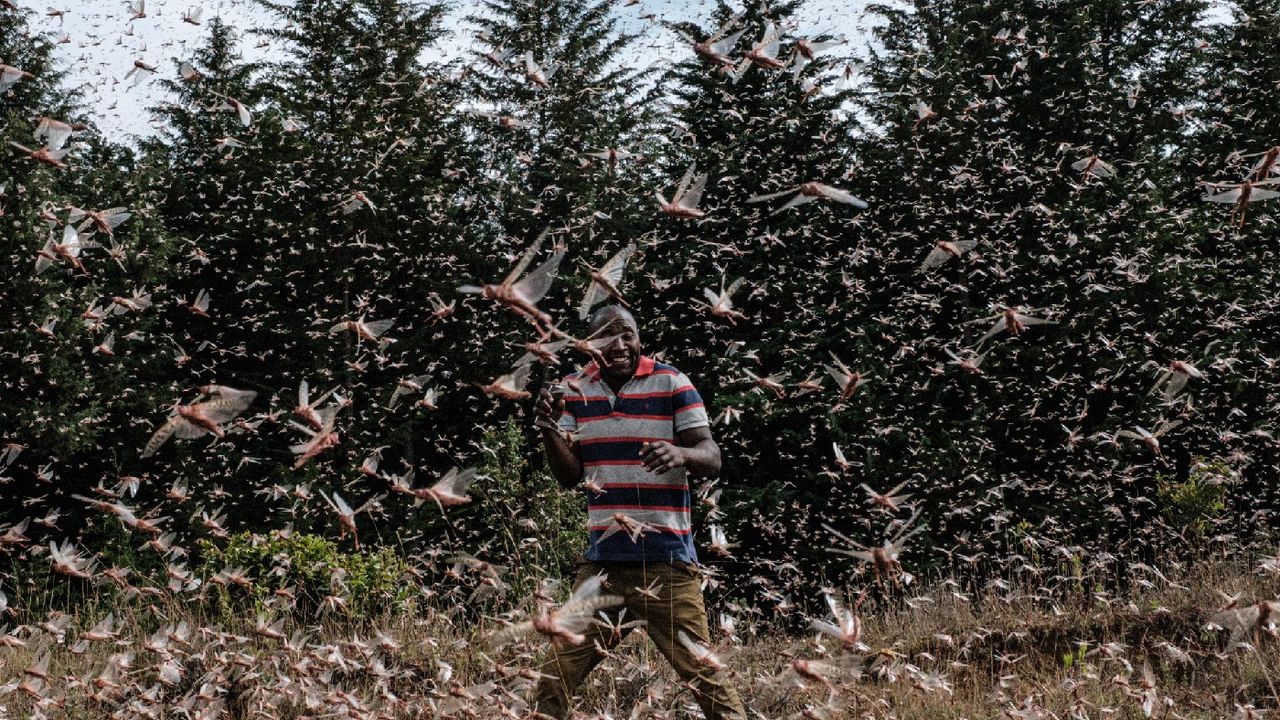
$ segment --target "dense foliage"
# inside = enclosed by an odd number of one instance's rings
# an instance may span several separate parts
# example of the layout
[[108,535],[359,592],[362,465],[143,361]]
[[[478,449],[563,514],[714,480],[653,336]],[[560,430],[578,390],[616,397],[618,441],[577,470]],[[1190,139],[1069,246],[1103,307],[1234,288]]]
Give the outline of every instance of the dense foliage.
[[[836,580],[870,584],[870,568],[831,553],[825,524],[872,546],[902,530],[914,507],[927,531],[908,541],[903,560],[918,573],[962,565],[988,572],[1052,563],[1122,564],[1170,546],[1208,552],[1266,542],[1279,506],[1277,201],[1268,202],[1266,152],[1279,144],[1280,2],[1243,0],[1220,18],[1202,0],[918,2],[873,6],[874,40],[865,48],[838,36],[798,37],[804,4],[714,6],[704,24],[653,24],[647,32],[701,40],[742,32],[721,64],[682,48],[669,65],[634,63],[647,50],[608,1],[486,1],[467,19],[475,49],[451,63],[438,60],[446,7],[403,0],[260,1],[280,22],[250,32],[210,19],[205,43],[159,71],[170,99],[152,110],[163,129],[134,149],[104,139],[62,84],[66,71],[32,11],[0,9],[0,62],[28,72],[0,95],[0,139],[36,150],[39,117],[78,122],[61,167],[6,144],[0,170],[0,247],[5,257],[0,328],[0,528],[21,527],[2,557],[47,562],[49,542],[69,538],[90,553],[124,541],[165,561],[266,565],[262,552],[311,552],[363,579],[352,553],[390,548],[445,583],[448,556],[518,567],[524,578],[565,573],[583,541],[577,497],[554,489],[541,467],[529,401],[494,398],[479,388],[505,372],[537,335],[529,322],[457,287],[499,281],[544,231],[538,264],[560,246],[568,253],[543,307],[565,332],[583,334],[576,310],[592,269],[632,242],[639,247],[620,286],[639,319],[646,351],[691,375],[705,399],[726,462],[720,478],[702,482],[698,537],[714,521],[735,545],[732,559],[703,552],[729,594],[782,601]],[[210,383],[258,393],[215,437],[170,438],[152,458],[139,455],[174,406],[189,406]],[[439,507],[404,490],[462,466],[481,466],[469,507]],[[708,176],[696,219],[657,212],[685,173]],[[848,191],[868,205],[823,199],[780,210],[794,195],[759,200],[809,182]],[[777,69],[741,60],[771,23],[780,29]],[[289,530],[324,546],[279,549],[231,534]],[[827,370],[834,356],[869,381],[841,402]],[[253,37],[270,38],[284,53],[272,64],[245,63],[238,48]],[[1246,207],[1204,201],[1249,179],[1259,183]],[[739,280],[730,317],[697,304]],[[119,207],[132,216],[104,229],[83,211]],[[897,485],[911,497],[895,512],[870,498]],[[355,534],[340,526],[335,492],[354,508]],[[120,531],[121,507],[159,527]],[[305,382],[317,423],[293,412]],[[394,595],[384,566],[365,580]],[[830,44],[799,64],[800,42]],[[0,588],[19,576],[0,567]]]

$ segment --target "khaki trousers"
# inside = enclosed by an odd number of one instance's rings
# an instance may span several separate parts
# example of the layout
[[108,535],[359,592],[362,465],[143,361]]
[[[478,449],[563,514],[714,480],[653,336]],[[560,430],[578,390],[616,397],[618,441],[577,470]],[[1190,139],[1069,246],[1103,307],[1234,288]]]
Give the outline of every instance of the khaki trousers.
[[[624,597],[627,613],[624,621],[647,620],[645,628],[658,650],[670,663],[680,678],[691,686],[694,698],[708,720],[724,718],[746,719],[745,710],[737,694],[721,674],[698,662],[678,638],[679,631],[704,644],[708,643],[707,619],[698,572],[686,563],[613,564],[579,563],[574,588],[592,576],[601,573],[608,575],[602,591]],[[609,628],[595,622],[584,634],[587,640],[579,645],[554,646],[541,667],[542,677],[534,691],[534,709],[540,713],[559,720],[569,717],[572,693],[603,657],[594,644],[610,650],[622,639]],[[638,593],[652,583],[661,585],[656,600]],[[606,614],[615,619],[621,608],[605,609]]]

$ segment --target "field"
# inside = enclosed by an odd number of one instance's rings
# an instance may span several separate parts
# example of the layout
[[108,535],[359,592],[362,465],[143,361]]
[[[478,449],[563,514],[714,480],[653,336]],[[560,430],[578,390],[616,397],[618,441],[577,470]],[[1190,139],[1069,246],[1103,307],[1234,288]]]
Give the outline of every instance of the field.
[[[953,581],[931,583],[858,608],[864,626],[859,646],[847,650],[817,633],[781,633],[776,620],[797,620],[784,610],[771,617],[738,618],[732,637],[715,628],[716,648],[754,717],[871,718],[1257,718],[1277,707],[1280,654],[1275,635],[1276,618],[1257,618],[1255,602],[1280,596],[1280,576],[1272,562],[1204,561],[1183,567],[1133,569],[1130,593],[1115,595],[1093,586],[1097,578],[1052,578],[1030,574],[972,591]],[[127,602],[100,602],[119,593],[104,586],[96,608],[66,615],[52,608],[21,608],[22,624],[7,627],[0,664],[4,717],[104,717],[524,717],[532,668],[545,645],[537,637],[497,650],[488,641],[505,621],[467,613],[461,604],[420,600],[409,610],[356,621],[321,615],[306,624],[282,607],[234,616],[165,592]],[[586,718],[698,717],[689,695],[642,633],[634,633],[587,679],[577,709]],[[1237,611],[1219,612],[1233,601]]]

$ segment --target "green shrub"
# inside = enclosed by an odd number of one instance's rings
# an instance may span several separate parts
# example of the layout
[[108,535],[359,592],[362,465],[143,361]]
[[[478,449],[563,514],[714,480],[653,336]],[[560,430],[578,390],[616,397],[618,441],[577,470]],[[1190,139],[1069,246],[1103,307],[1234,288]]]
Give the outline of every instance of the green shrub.
[[1076,652],[1068,652],[1062,656],[1063,668],[1068,671],[1074,668],[1082,671],[1085,670],[1085,662],[1088,649],[1088,644],[1083,642],[1078,645]]
[[297,610],[306,616],[324,608],[326,595],[341,598],[346,604],[333,609],[349,617],[364,617],[402,606],[408,602],[414,591],[405,560],[389,547],[362,553],[341,552],[335,542],[319,536],[301,533],[262,535],[244,532],[233,535],[223,548],[208,540],[200,540],[201,556],[198,572],[206,584],[225,570],[240,568],[251,583],[247,586],[227,582],[213,595],[221,610],[234,613],[251,606],[257,612],[277,590],[293,588],[296,594]]
[[472,493],[477,498],[473,509],[477,516],[503,520],[493,525],[495,542],[486,559],[511,567],[511,573],[507,580],[520,597],[527,593],[541,576],[561,577],[570,574],[576,560],[587,547],[585,495],[579,490],[561,490],[545,469],[538,468],[532,473],[525,473],[526,460],[521,452],[526,441],[515,419],[486,432],[481,442],[488,451],[479,473],[485,478],[475,486]]
[[1179,528],[1190,539],[1200,538],[1206,535],[1213,524],[1221,518],[1226,508],[1226,499],[1229,485],[1235,482],[1237,476],[1234,470],[1222,460],[1195,457],[1186,480],[1180,481],[1162,474],[1157,474],[1157,496],[1160,502],[1160,510],[1165,521]]

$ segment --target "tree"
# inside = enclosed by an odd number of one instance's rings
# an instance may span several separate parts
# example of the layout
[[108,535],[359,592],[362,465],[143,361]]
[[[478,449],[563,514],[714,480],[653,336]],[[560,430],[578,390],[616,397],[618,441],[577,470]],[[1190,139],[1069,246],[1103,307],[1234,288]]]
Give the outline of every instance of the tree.
[[[657,229],[642,250],[645,276],[632,276],[638,287],[632,293],[646,347],[693,377],[714,422],[714,433],[725,452],[721,475],[726,531],[742,545],[741,558],[761,558],[753,571],[772,581],[760,590],[777,593],[797,576],[788,574],[788,563],[811,555],[813,512],[840,491],[820,473],[828,467],[830,387],[817,393],[796,387],[803,380],[821,379],[828,350],[849,359],[853,343],[828,321],[827,308],[843,291],[836,263],[863,232],[860,205],[822,199],[783,210],[807,182],[862,196],[863,181],[848,172],[856,160],[850,149],[860,126],[850,109],[854,90],[839,79],[847,58],[837,37],[801,37],[792,30],[801,8],[795,2],[737,13],[720,2],[707,28],[687,23],[673,27],[691,42],[724,41],[734,67],[697,56],[691,47],[662,80],[673,106],[663,149],[663,174],[652,187],[667,200],[685,173],[707,177],[699,208],[706,215],[692,218],[664,215],[649,201]],[[764,53],[783,68],[741,64],[744,52],[759,45],[771,26],[779,29],[778,48]],[[697,304],[737,286],[731,300],[737,317],[720,316]],[[802,39],[808,46],[833,43],[797,72],[795,62]],[[783,396],[753,380],[785,373]]]
[[[358,468],[370,449],[392,439],[408,462],[432,439],[419,437],[425,412],[408,403],[389,409],[387,399],[406,372],[436,367],[435,328],[424,322],[431,309],[422,285],[447,274],[448,249],[437,244],[433,233],[446,231],[456,198],[447,178],[459,144],[448,142],[448,88],[438,63],[420,64],[439,34],[440,6],[371,0],[367,2],[262,3],[280,17],[281,25],[257,31],[287,47],[286,59],[263,68],[239,61],[229,27],[211,22],[209,41],[193,58],[199,80],[169,83],[179,102],[156,109],[168,122],[167,136],[153,146],[174,177],[166,207],[171,229],[191,246],[181,286],[188,306],[206,291],[211,301],[205,317],[177,307],[171,319],[177,342],[194,360],[185,369],[203,382],[220,382],[260,392],[255,434],[238,453],[199,458],[199,467],[252,489],[224,500],[235,522],[264,523],[290,516],[305,524],[328,522],[301,503],[272,493],[272,487],[334,487],[339,477]],[[337,398],[362,398],[341,411],[336,425],[344,442],[297,469],[289,446],[306,440],[284,422],[303,380],[315,388],[313,399],[333,387]],[[371,310],[388,314],[401,325],[379,344],[328,330],[339,321],[358,320]],[[153,460],[193,468],[184,449],[172,449],[173,457]]]
[[1247,161],[1236,156],[1263,152],[1276,144],[1276,138],[1280,136],[1280,120],[1266,108],[1274,107],[1276,89],[1280,84],[1280,69],[1276,62],[1276,48],[1271,40],[1280,28],[1280,4],[1272,0],[1242,0],[1231,5],[1231,21],[1211,25],[1204,42],[1205,48],[1197,79],[1204,89],[1203,103],[1181,109],[1194,116],[1201,116],[1197,136],[1197,167],[1201,173],[1214,177],[1228,163],[1242,174],[1259,158],[1252,157]]
[[[95,487],[118,491],[137,434],[132,421],[151,411],[158,352],[149,337],[157,318],[153,305],[162,303],[171,244],[150,220],[145,189],[150,177],[131,151],[103,140],[88,121],[75,94],[62,88],[66,72],[55,63],[52,43],[31,31],[24,11],[0,12],[0,56],[26,74],[0,96],[0,135],[6,159],[0,168],[0,213],[7,228],[0,243],[11,271],[0,285],[0,298],[10,310],[0,328],[0,369],[6,379],[6,404],[0,411],[0,442],[21,451],[3,471],[6,497],[23,498],[23,503],[6,503],[3,513],[20,517],[63,511],[63,530],[80,525],[86,513],[51,489],[84,493]],[[47,161],[40,161],[10,143],[42,151]]]
[[[869,181],[871,235],[879,239],[861,255],[870,272],[862,290],[841,305],[840,323],[870,316],[885,325],[885,352],[894,351],[876,402],[867,411],[884,433],[866,442],[867,474],[885,488],[906,480],[927,505],[950,508],[932,521],[933,539],[942,545],[1000,549],[988,558],[1019,562],[1042,543],[1106,545],[1136,539],[1135,549],[1156,547],[1167,534],[1154,532],[1154,470],[1170,465],[1185,474],[1192,453],[1230,454],[1223,431],[1246,433],[1253,425],[1217,411],[1249,402],[1225,383],[1196,384],[1194,407],[1151,392],[1156,377],[1176,360],[1204,366],[1225,357],[1242,358],[1231,339],[1185,308],[1209,306],[1222,313],[1240,288],[1224,287],[1198,236],[1206,225],[1179,167],[1193,141],[1175,109],[1195,104],[1197,85],[1188,79],[1194,66],[1203,2],[1148,3],[912,3],[909,8],[879,6],[881,50],[872,54],[866,112],[882,130],[869,137],[859,170]],[[1007,309],[1055,322],[1017,334],[1006,329],[986,337]],[[942,242],[976,242],[976,247],[936,268],[921,269],[922,260]],[[1176,420],[1184,426],[1160,439],[1159,452],[1131,437]],[[1012,527],[1021,552],[1006,551]],[[1242,282],[1260,287],[1256,269]]]
[[[625,63],[626,54],[635,52],[638,36],[620,31],[609,3],[584,0],[541,0],[531,3],[495,0],[482,4],[487,13],[470,15],[468,22],[479,28],[476,36],[482,44],[466,75],[467,99],[477,119],[472,130],[488,150],[484,159],[500,232],[515,238],[530,239],[548,225],[570,228],[593,224],[603,233],[635,236],[645,229],[634,224],[646,144],[659,112],[645,86],[653,73],[633,68]],[[642,156],[613,161],[585,155],[612,148]]]
[[[471,242],[489,249],[477,272],[493,275],[506,271],[494,254],[516,255],[542,232],[550,229],[553,243],[567,244],[572,258],[563,266],[557,290],[545,303],[554,317],[572,314],[586,287],[568,268],[576,262],[597,267],[621,248],[645,235],[651,226],[647,200],[655,131],[661,108],[651,71],[634,68],[626,60],[638,51],[638,36],[620,30],[610,2],[584,0],[492,0],[466,20],[476,28],[480,44],[463,77],[465,107],[473,117],[466,133],[480,149],[471,184],[478,221],[469,232]],[[529,471],[541,464],[531,412],[522,419],[527,443],[524,483],[530,483]],[[504,372],[513,359],[507,351],[485,352],[482,367],[492,376]],[[496,337],[500,345],[520,344],[527,328],[522,323],[512,332],[504,325]],[[576,320],[561,321],[561,329],[580,334]],[[542,379],[537,377],[530,389],[536,393]]]

